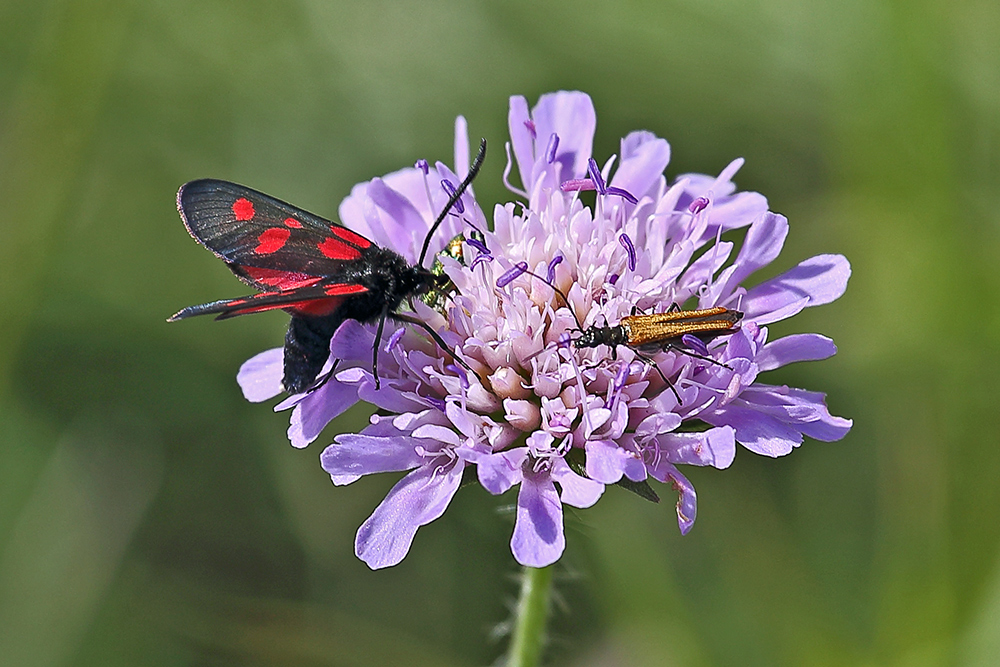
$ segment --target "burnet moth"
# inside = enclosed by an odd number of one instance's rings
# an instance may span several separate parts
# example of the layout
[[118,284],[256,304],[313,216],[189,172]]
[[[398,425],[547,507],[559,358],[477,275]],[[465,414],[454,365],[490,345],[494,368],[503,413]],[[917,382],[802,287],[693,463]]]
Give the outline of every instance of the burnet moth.
[[718,336],[732,333],[738,330],[743,313],[739,311],[720,306],[695,310],[681,310],[677,304],[672,304],[666,312],[645,314],[637,314],[634,309],[632,314],[621,318],[617,324],[584,328],[566,296],[552,281],[527,270],[527,265],[522,263],[509,273],[525,273],[537,278],[549,286],[563,299],[577,323],[577,337],[568,336],[565,341],[576,349],[595,348],[605,345],[611,348],[612,358],[617,360],[617,347],[623,345],[633,350],[638,358],[654,368],[676,397],[678,402],[682,402],[677,390],[649,354],[670,350],[726,368],[730,368],[710,357],[706,343]]
[[[406,299],[443,291],[450,282],[446,274],[422,268],[432,236],[479,171],[485,157],[486,143],[484,138],[467,176],[454,191],[427,233],[417,264],[412,266],[395,251],[381,247],[353,231],[257,191],[230,182],[208,179],[192,181],[180,187],[176,201],[182,220],[192,237],[219,257],[238,278],[261,291],[257,294],[187,307],[170,317],[170,322],[201,314],[217,314],[216,320],[281,308],[292,315],[284,341],[283,386],[290,395],[311,390],[329,357],[331,337],[345,320],[352,319],[365,324],[377,322],[372,362],[375,387],[379,388],[377,361],[385,318],[420,326],[444,350],[450,350],[435,330],[419,319],[398,311]],[[456,362],[468,365],[456,355]]]

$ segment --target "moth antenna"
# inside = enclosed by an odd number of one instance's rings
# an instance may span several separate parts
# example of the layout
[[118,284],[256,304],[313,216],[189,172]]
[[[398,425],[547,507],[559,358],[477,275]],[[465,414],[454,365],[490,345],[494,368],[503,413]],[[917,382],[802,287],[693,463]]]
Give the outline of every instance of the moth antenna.
[[487,143],[484,137],[480,144],[479,150],[473,163],[467,175],[459,186],[449,198],[447,203],[429,230],[425,238],[421,252],[416,266],[422,266],[432,237],[455,203],[461,197],[477,175],[485,158]]

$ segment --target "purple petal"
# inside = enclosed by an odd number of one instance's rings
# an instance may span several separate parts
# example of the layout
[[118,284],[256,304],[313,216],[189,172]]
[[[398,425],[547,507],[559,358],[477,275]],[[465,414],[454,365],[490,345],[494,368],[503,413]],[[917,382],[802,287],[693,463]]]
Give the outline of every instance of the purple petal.
[[770,342],[765,345],[755,359],[761,372],[771,370],[796,362],[820,360],[828,358],[836,354],[837,349],[831,338],[817,334],[794,334]]
[[528,106],[526,99],[522,96],[511,96],[509,102],[508,125],[511,141],[521,180],[522,187],[527,191],[532,190],[531,175],[534,164],[534,136],[525,123],[530,121]]
[[748,291],[744,303],[744,307],[748,317],[762,323],[768,323],[776,320],[767,318],[767,314],[780,309],[786,304],[807,297],[809,306],[822,305],[837,299],[844,293],[851,271],[849,262],[842,255],[820,255],[804,261],[792,269],[776,277],[761,283]]
[[585,448],[586,454],[586,471],[589,478],[598,482],[609,484],[618,482],[623,475],[634,481],[638,481],[645,478],[646,472],[644,465],[638,455],[618,446],[615,442],[606,440],[591,440],[586,442]]
[[262,402],[270,399],[284,391],[282,383],[283,373],[283,348],[274,348],[255,355],[243,363],[237,375],[237,380],[246,399],[251,402]]
[[341,383],[335,378],[330,378],[327,382],[307,396],[298,404],[292,414],[287,435],[292,445],[297,448],[303,448],[316,439],[329,422],[339,416],[359,400],[357,387]]
[[450,466],[446,471],[434,466],[424,466],[407,475],[397,483],[382,502],[358,530],[355,547],[357,556],[374,570],[398,564],[406,555],[418,528],[429,523],[442,515],[460,485],[464,464]]
[[727,278],[722,295],[728,295],[751,274],[770,263],[777,257],[781,250],[788,231],[788,223],[785,217],[768,211],[754,221],[748,231],[742,247]]
[[565,547],[561,501],[550,476],[544,473],[528,475],[523,479],[518,496],[516,520],[511,546],[514,557],[520,564],[530,567],[544,567],[553,563],[560,557]]
[[641,196],[649,192],[659,181],[670,159],[670,148],[667,141],[645,131],[639,131],[631,133],[621,141],[621,161],[611,181],[610,185]]
[[498,495],[505,492],[521,480],[523,465],[528,453],[527,447],[519,447],[512,450],[505,451],[481,457],[476,460],[478,478],[482,486],[493,495]]
[[799,430],[773,417],[745,405],[730,404],[711,413],[703,413],[698,416],[709,424],[720,426],[730,425],[735,429],[737,442],[755,453],[776,458],[788,454],[802,442],[803,436]]
[[603,493],[605,486],[598,482],[579,475],[572,471],[563,458],[553,459],[553,465],[550,473],[552,480],[561,486],[560,498],[563,503],[579,508],[587,508],[596,503]]
[[409,470],[422,464],[425,459],[418,452],[418,448],[428,445],[427,441],[400,434],[395,436],[375,436],[360,434],[342,434],[337,436],[335,443],[328,446],[321,454],[320,458],[323,469],[327,471],[339,486],[337,478],[352,477],[356,478],[368,474]]
[[373,203],[387,214],[379,217],[386,230],[393,242],[390,246],[410,262],[415,262],[419,252],[418,243],[422,244],[427,227],[427,223],[412,202],[399,192],[393,189],[382,178],[374,178],[368,185],[367,194]]
[[563,164],[562,178],[580,177],[586,172],[587,162],[592,153],[593,138],[596,127],[596,115],[590,97],[584,93],[562,91],[541,96],[537,104],[532,111],[532,118],[537,126],[538,137],[548,137],[553,133],[558,135],[560,140],[554,161]]
[[826,406],[824,394],[785,386],[773,386],[758,383],[744,391],[740,398],[746,401],[749,406],[775,417],[795,427],[805,435],[815,439],[827,442],[841,439],[848,433],[853,424],[851,420],[832,416]]
[[674,490],[679,493],[676,507],[679,528],[682,535],[686,535],[694,525],[697,512],[697,497],[694,487],[688,479],[673,466],[669,466],[670,470],[666,473],[666,477],[663,481],[669,482]]
[[661,435],[658,439],[661,449],[666,451],[670,463],[715,467],[721,469],[729,467],[735,458],[735,430],[727,425],[696,433],[670,433]]

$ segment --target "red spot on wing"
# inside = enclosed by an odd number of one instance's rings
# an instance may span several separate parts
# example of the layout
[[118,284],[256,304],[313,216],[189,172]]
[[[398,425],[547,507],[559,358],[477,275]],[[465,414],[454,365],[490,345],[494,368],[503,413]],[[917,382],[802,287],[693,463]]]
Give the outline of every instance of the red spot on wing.
[[361,254],[358,249],[340,240],[333,237],[329,237],[316,246],[324,256],[331,259],[348,260],[355,260],[360,258]]
[[246,266],[241,268],[248,277],[257,282],[284,290],[293,289],[310,285],[322,280],[324,278],[302,273],[284,271],[280,270]]
[[371,241],[360,235],[344,227],[336,225],[331,225],[331,230],[333,234],[360,248],[367,248],[371,245]]
[[241,197],[233,203],[232,208],[234,214],[237,221],[244,221],[251,220],[254,216],[254,207],[252,202],[245,198]]
[[347,283],[341,284],[334,284],[324,287],[324,292],[330,296],[335,296],[355,294],[367,292],[368,288],[363,285]]
[[303,227],[302,223],[297,220],[289,217],[284,220],[284,224],[288,227],[296,229],[300,229]]
[[270,254],[275,252],[284,246],[291,234],[288,229],[279,227],[275,227],[267,229],[258,236],[258,245],[254,250],[254,254]]
[[346,297],[335,297],[337,298],[316,299],[316,300],[300,302],[292,305],[291,309],[298,314],[313,316],[324,316],[329,315],[336,311],[341,305]]

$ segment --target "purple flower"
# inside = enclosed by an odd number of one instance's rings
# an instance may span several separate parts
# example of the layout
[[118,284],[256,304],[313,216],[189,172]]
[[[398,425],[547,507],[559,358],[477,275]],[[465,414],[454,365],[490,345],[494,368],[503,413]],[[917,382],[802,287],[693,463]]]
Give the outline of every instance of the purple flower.
[[[787,454],[807,437],[827,441],[841,439],[852,423],[828,413],[823,394],[758,382],[758,374],[790,363],[827,358],[837,351],[831,340],[818,334],[796,334],[769,342],[767,325],[841,296],[851,271],[842,255],[820,255],[749,289],[743,281],[776,258],[787,234],[786,218],[769,211],[763,195],[736,191],[732,178],[743,162],[737,159],[716,176],[688,174],[669,183],[663,173],[671,156],[668,143],[648,132],[633,132],[622,140],[619,155],[599,159],[591,154],[597,116],[584,93],[560,92],[543,96],[531,111],[523,97],[510,98],[507,182],[516,171],[521,185],[510,189],[527,201],[495,206],[490,226],[471,193],[451,212],[436,240],[439,248],[456,234],[474,227],[484,235],[468,247],[488,248],[487,260],[461,263],[446,255],[440,258],[456,289],[441,313],[415,301],[416,315],[436,329],[452,349],[444,352],[418,330],[390,326],[379,362],[382,387],[376,392],[370,369],[372,329],[347,320],[331,340],[331,359],[340,359],[328,382],[309,395],[292,397],[277,408],[294,407],[288,435],[295,446],[306,446],[334,418],[360,399],[393,416],[377,417],[359,434],[340,434],[321,456],[335,484],[347,484],[368,473],[409,471],[358,531],[357,555],[374,568],[396,565],[405,555],[418,528],[443,514],[468,466],[474,466],[480,484],[494,495],[519,487],[511,551],[522,565],[543,566],[558,560],[565,546],[561,506],[590,507],[610,484],[645,485],[650,477],[676,489],[678,523],[683,534],[692,527],[697,511],[695,491],[679,466],[728,467],[738,444],[768,457]],[[463,119],[456,124],[455,172],[440,164],[427,173],[415,167],[357,186],[341,206],[342,222],[414,261],[425,232],[447,197],[447,188],[469,169],[469,148]],[[673,305],[732,308],[745,313],[739,331],[710,340],[686,339],[691,352],[715,363],[673,350],[638,353],[627,346],[578,349],[569,343],[579,320],[583,327],[614,325],[636,308],[661,313]],[[281,352],[272,349],[246,362],[238,377],[248,400],[265,400],[280,392]],[[738,254],[720,235],[742,227],[747,233]],[[472,374],[452,361],[454,351],[473,369]],[[580,191],[592,191],[593,206],[584,203]]]

